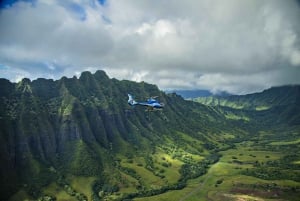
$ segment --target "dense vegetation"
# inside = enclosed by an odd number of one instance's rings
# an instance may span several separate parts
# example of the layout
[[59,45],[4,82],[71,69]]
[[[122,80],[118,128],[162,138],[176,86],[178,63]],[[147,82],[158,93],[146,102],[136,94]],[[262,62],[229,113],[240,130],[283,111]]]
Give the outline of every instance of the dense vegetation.
[[[212,168],[224,161],[236,165],[235,173],[268,181],[279,179],[299,182],[299,164],[300,158],[298,153],[300,138],[299,86],[288,86],[284,89],[278,88],[251,96],[241,97],[225,97],[224,102],[232,104],[205,105],[186,100],[175,94],[165,94],[154,85],[123,80],[110,79],[102,70],[95,73],[85,72],[79,77],[63,78],[57,81],[42,79],[32,81],[25,79],[18,83],[12,83],[4,79],[0,79],[0,156],[1,200],[19,200],[24,199],[47,200],[123,200],[140,199],[150,196],[166,195],[170,192],[183,192],[190,185],[190,181],[210,174]],[[156,95],[166,105],[163,111],[146,112],[144,108],[139,107],[131,108],[127,103],[127,93],[135,94],[137,100]],[[251,143],[251,156],[244,151],[227,159],[233,149],[238,153],[241,149],[241,144]],[[226,178],[217,177],[212,185],[219,188],[227,184]],[[248,188],[250,184],[242,184],[243,189],[237,189],[232,185],[229,190],[235,192]],[[264,156],[256,155],[262,151],[270,153]],[[282,90],[289,93],[279,100],[277,97],[282,97]],[[285,150],[283,154],[272,156],[280,150]],[[299,193],[297,185],[292,190]],[[279,184],[274,189],[282,189]]]

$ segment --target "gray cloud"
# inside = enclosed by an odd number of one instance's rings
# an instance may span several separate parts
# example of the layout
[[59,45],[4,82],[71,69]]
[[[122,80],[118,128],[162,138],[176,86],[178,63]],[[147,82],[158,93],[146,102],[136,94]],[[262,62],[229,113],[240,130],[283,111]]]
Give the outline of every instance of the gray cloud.
[[164,0],[157,2],[146,0],[133,1],[133,0],[124,1],[108,0],[104,6],[95,1],[69,1],[63,4],[59,1],[45,1],[38,1],[34,4],[23,2],[16,3],[10,8],[0,10],[0,69],[1,77],[5,77],[15,81],[24,76],[32,78],[42,77],[59,78],[64,75],[71,76],[85,70],[105,69],[109,75],[121,79],[129,79],[137,81],[145,81],[157,84],[161,89],[172,89],[176,88],[189,89],[201,88],[216,91],[224,90],[234,93],[248,93],[276,85],[291,84],[300,84],[300,27],[298,22],[300,18],[299,5],[296,1],[232,0],[225,1],[219,0],[214,1],[206,0],[168,1]]

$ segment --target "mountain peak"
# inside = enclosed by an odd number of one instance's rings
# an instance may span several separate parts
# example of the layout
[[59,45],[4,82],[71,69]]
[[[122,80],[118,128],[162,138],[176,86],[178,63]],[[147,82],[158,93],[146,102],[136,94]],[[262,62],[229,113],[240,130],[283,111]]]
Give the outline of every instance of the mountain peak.
[[79,79],[86,77],[92,77],[93,76],[91,72],[89,71],[84,71],[83,73],[82,71],[80,78]]
[[105,71],[101,70],[97,70],[94,75],[96,79],[109,79],[109,78]]
[[23,93],[32,93],[31,82],[31,80],[27,78],[23,78],[20,82],[17,83],[17,89]]

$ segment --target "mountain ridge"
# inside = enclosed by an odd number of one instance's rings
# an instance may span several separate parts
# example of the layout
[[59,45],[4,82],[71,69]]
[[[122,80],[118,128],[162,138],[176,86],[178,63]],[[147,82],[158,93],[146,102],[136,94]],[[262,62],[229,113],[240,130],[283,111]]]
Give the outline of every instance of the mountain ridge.
[[[107,159],[128,150],[124,154],[135,153],[138,149],[151,150],[155,146],[165,143],[157,140],[163,137],[173,139],[173,133],[183,132],[200,139],[205,139],[205,128],[210,127],[212,132],[223,132],[218,128],[214,128],[217,124],[224,125],[223,121],[216,121],[222,116],[207,107],[196,103],[192,104],[173,94],[167,95],[162,92],[154,85],[148,84],[143,82],[139,83],[123,80],[110,79],[104,71],[98,71],[93,74],[89,72],[83,72],[80,77],[67,78],[63,77],[59,80],[38,79],[31,81],[26,78],[15,84],[3,79],[0,80],[1,86],[0,98],[1,104],[0,110],[1,160],[13,168],[0,168],[3,181],[13,181],[2,189],[1,195],[6,196],[10,195],[22,186],[27,186],[28,192],[33,196],[38,196],[40,187],[46,185],[59,175],[54,173],[67,174],[90,176],[99,176],[109,169],[115,169],[114,162]],[[146,113],[143,108],[130,108],[127,103],[127,92],[134,94],[139,98],[149,97],[154,94],[159,96],[161,101],[166,103],[166,107],[162,113]],[[196,108],[201,109],[215,121],[206,120],[204,115],[193,110]],[[203,122],[199,124],[201,118]]]
[[[43,195],[43,189],[50,184],[56,183],[57,188],[61,188],[80,199],[86,195],[76,193],[69,185],[70,175],[97,178],[92,185],[93,193],[93,200],[99,200],[111,193],[127,185],[135,189],[130,193],[121,191],[117,200],[157,194],[173,189],[180,189],[184,187],[188,179],[197,177],[205,173],[209,165],[219,160],[219,151],[234,147],[234,143],[256,136],[261,130],[271,127],[279,128],[289,124],[283,119],[275,122],[269,117],[276,118],[285,113],[293,118],[293,126],[299,125],[299,115],[290,106],[280,105],[281,110],[272,109],[257,111],[243,110],[227,107],[208,106],[198,103],[185,100],[175,93],[167,94],[159,90],[157,86],[143,82],[138,83],[126,80],[121,81],[108,77],[104,71],[96,71],[95,73],[83,72],[79,78],[75,77],[70,78],[64,77],[58,80],[45,79],[41,78],[31,81],[26,78],[16,84],[4,79],[0,79],[0,158],[2,166],[0,167],[1,183],[6,183],[1,190],[1,199],[5,200],[21,189],[25,190],[32,199],[37,199]],[[141,107],[130,107],[127,103],[127,93],[134,94],[137,99],[142,99],[155,95],[159,96],[159,100],[165,104],[163,111],[147,112]],[[154,183],[148,183],[148,177],[142,177],[145,171],[152,175]],[[127,179],[116,182],[116,178],[123,178],[125,174]],[[155,182],[161,183],[158,187],[152,188]],[[171,161],[182,165],[172,166]],[[133,162],[137,164],[137,168],[132,166]]]
[[261,92],[251,93],[253,94],[239,95],[232,95],[224,97],[216,96],[204,97],[194,98],[193,100],[201,103],[206,105],[217,106],[226,106],[235,108],[239,109],[243,108],[244,109],[256,109],[258,110],[263,109],[267,109],[273,106],[287,105],[292,104],[297,104],[300,100],[300,85],[287,85],[283,86],[272,87]]
[[[252,117],[257,116],[256,114],[265,115],[269,115],[273,122],[272,114],[276,118],[276,122],[281,121],[289,124],[290,125],[298,125],[300,122],[300,85],[286,85],[284,86],[278,86],[263,90],[262,92],[257,92],[252,94],[240,95],[234,95],[223,97],[217,96],[203,97],[199,97],[191,100],[205,105],[219,108],[223,108],[220,110],[229,111],[237,114],[240,113],[245,113],[245,111],[251,112],[252,111],[257,111],[252,113]],[[273,123],[266,119],[265,122],[268,122]]]

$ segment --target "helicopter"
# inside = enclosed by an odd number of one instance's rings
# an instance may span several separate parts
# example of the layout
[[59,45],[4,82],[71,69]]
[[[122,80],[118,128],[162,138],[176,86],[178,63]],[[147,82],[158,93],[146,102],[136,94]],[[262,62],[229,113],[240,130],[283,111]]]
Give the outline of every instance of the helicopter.
[[157,101],[156,98],[159,96],[151,97],[146,101],[142,102],[138,102],[134,100],[133,96],[130,94],[128,94],[128,103],[131,107],[132,106],[138,105],[147,107],[147,111],[159,110],[163,109],[164,105],[164,104]]

